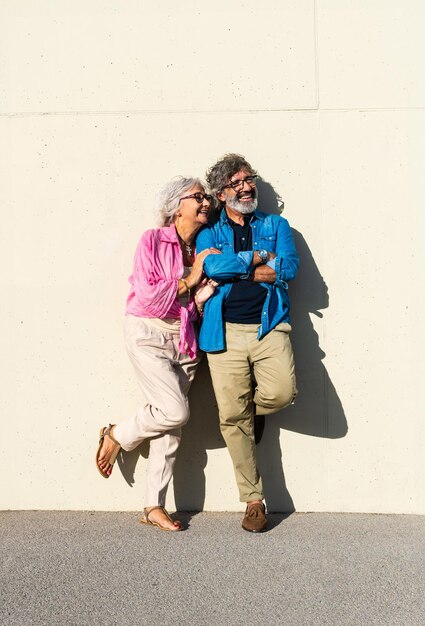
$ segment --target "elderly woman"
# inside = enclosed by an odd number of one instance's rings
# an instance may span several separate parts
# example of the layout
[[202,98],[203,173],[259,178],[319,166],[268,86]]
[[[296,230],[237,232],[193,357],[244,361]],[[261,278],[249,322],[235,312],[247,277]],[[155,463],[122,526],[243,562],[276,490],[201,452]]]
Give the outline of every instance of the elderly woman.
[[195,237],[199,229],[208,222],[211,199],[198,179],[180,177],[171,181],[163,190],[161,201],[161,228],[145,231],[135,252],[133,275],[129,279],[131,286],[126,308],[125,335],[127,351],[134,366],[143,396],[143,402],[135,414],[118,424],[102,428],[96,458],[97,467],[103,477],[109,477],[120,449],[131,451],[146,439],[151,439],[147,474],[146,505],[141,522],[168,531],[182,531],[181,521],[173,521],[164,507],[167,489],[172,475],[177,451],[181,438],[181,428],[189,418],[188,392],[199,361],[194,324],[198,318],[193,293],[203,278],[203,261],[209,254],[218,253],[216,249],[207,249],[195,257]]

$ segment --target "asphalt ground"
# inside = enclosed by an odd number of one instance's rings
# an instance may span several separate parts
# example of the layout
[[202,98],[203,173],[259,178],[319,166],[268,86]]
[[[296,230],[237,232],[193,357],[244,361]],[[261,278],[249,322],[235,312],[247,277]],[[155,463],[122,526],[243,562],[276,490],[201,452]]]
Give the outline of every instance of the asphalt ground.
[[284,625],[400,625],[425,624],[425,517],[403,515],[315,514],[270,515],[270,531],[255,535],[243,531],[240,525],[242,517],[240,513],[217,513],[181,514],[188,530],[171,534],[140,525],[138,513],[14,511],[0,513],[1,563],[0,593],[0,625],[167,625]]

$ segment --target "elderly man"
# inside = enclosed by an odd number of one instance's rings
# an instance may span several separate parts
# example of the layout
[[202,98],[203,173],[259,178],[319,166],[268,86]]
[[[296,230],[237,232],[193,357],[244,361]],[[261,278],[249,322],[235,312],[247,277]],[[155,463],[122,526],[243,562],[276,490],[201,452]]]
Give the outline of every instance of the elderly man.
[[210,255],[205,259],[204,270],[210,279],[219,283],[213,295],[205,304],[200,336],[200,347],[207,353],[212,380],[220,415],[220,428],[232,459],[241,501],[247,504],[242,527],[249,532],[263,532],[267,525],[261,478],[257,469],[255,444],[261,437],[265,415],[275,412],[293,402],[297,393],[292,350],[290,340],[288,281],[295,277],[298,267],[298,257],[288,222],[280,216],[267,214],[257,210],[256,172],[242,155],[228,154],[211,167],[207,174],[207,181],[222,207],[218,223],[203,230],[197,238],[197,253],[209,247],[222,251],[221,255]]

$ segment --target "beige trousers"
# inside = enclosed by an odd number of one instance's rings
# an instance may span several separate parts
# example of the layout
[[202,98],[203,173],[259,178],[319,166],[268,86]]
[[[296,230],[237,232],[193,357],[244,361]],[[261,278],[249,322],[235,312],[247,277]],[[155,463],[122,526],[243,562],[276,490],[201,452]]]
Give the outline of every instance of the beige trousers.
[[[294,402],[297,393],[293,354],[289,334],[291,328],[289,324],[282,323],[260,340],[257,339],[258,325],[226,323],[226,351],[207,354],[214,389],[218,405],[220,418],[220,428],[232,459],[241,502],[245,502],[263,498],[262,482],[257,469],[253,422],[254,413],[266,415],[277,411]],[[253,375],[256,381],[256,388],[253,390]]]
[[127,315],[124,328],[127,351],[135,369],[143,397],[143,402],[135,414],[117,425],[114,430],[114,436],[125,451],[134,450],[144,439],[150,438],[150,448],[147,472],[147,485],[145,499],[145,506],[164,505],[167,489],[173,472],[177,451],[181,438],[181,427],[189,420],[189,405],[187,395],[200,358],[193,359],[186,355],[180,354],[178,349],[180,328],[178,323],[169,323],[165,320],[154,320]]

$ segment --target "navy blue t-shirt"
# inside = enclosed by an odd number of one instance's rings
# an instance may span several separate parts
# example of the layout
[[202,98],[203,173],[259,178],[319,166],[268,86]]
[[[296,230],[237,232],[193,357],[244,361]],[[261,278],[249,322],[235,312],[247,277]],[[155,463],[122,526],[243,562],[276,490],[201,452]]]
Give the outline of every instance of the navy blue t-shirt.
[[[223,316],[226,322],[246,324],[260,324],[262,311],[267,292],[265,288],[258,283],[251,280],[235,279],[227,299],[224,301]],[[245,215],[243,226],[228,218],[229,223],[232,228],[234,235],[234,252],[247,251],[252,250],[252,230],[250,224],[253,215]]]

